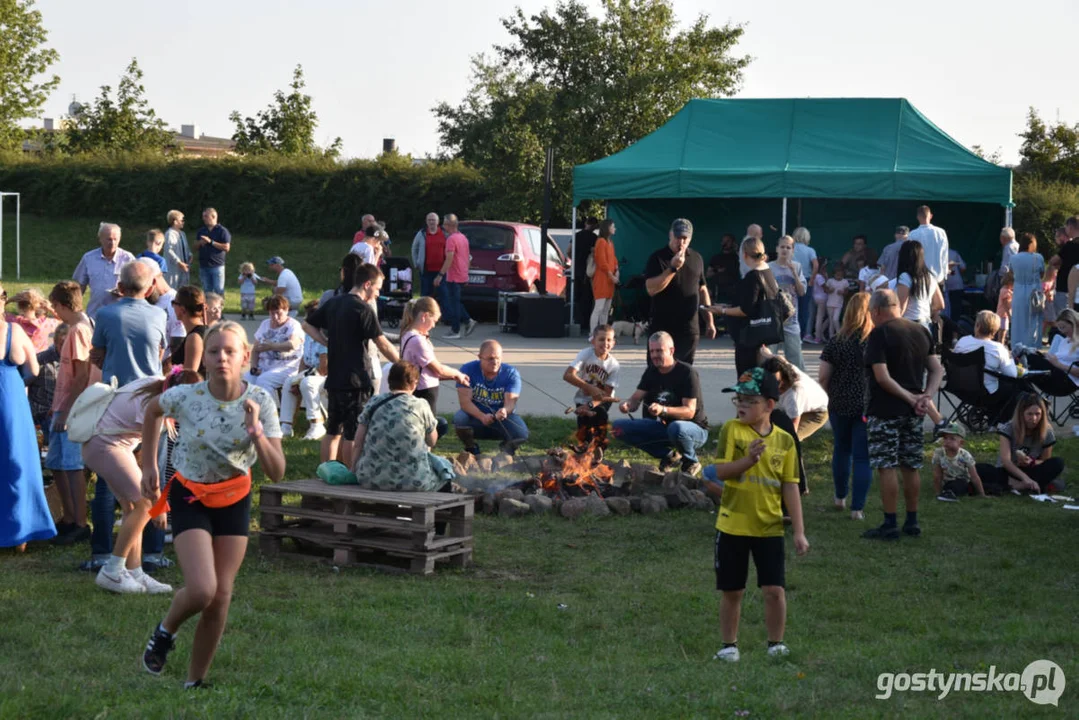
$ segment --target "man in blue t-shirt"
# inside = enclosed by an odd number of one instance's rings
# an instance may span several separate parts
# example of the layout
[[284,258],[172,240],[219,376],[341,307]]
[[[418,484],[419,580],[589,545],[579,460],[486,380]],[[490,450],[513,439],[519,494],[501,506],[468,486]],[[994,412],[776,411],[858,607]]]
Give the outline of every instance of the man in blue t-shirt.
[[205,224],[196,232],[200,280],[204,291],[224,296],[225,270],[225,260],[231,246],[231,235],[225,227],[218,223],[218,212],[213,207],[205,209],[202,215]]
[[117,287],[123,297],[99,311],[95,322],[90,360],[102,369],[102,382],[109,383],[115,376],[120,387],[135,380],[161,374],[163,352],[167,344],[166,313],[161,309],[150,304],[146,299],[153,290],[153,273],[143,261],[133,261],[122,266]]
[[496,340],[487,340],[480,347],[477,360],[462,365],[461,370],[469,379],[469,385],[456,384],[460,407],[453,419],[455,429],[466,450],[476,456],[481,454],[477,439],[500,439],[500,450],[512,455],[520,445],[527,441],[529,434],[525,421],[514,413],[521,389],[520,373],[512,366],[502,364],[502,347]]

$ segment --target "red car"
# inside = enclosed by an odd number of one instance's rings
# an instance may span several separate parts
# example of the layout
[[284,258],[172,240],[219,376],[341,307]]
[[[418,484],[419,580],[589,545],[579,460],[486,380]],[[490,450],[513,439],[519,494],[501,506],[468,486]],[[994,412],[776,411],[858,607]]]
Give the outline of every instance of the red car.
[[[490,221],[461,221],[458,228],[469,240],[471,255],[468,284],[462,289],[463,299],[474,302],[497,302],[497,292],[534,292],[540,277],[541,229],[537,226],[512,222]],[[553,241],[547,244],[547,293],[564,297],[566,286],[567,258]]]

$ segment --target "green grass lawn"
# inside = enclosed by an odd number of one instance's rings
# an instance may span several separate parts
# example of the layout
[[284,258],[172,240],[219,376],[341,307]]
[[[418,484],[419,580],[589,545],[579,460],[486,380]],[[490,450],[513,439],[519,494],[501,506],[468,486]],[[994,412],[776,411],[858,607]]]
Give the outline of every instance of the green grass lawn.
[[[100,219],[53,219],[23,214],[21,221],[21,278],[16,279],[16,252],[14,212],[5,206],[2,282],[9,295],[27,286],[36,286],[46,294],[57,281],[70,278],[83,254],[97,247],[96,234]],[[263,237],[236,235],[226,264],[226,312],[240,312],[239,286],[237,280],[239,264],[251,261],[259,274],[268,273],[265,260],[279,254],[298,275],[306,300],[317,299],[323,291],[337,285],[340,262],[351,246],[351,238],[316,239],[283,236]],[[121,225],[123,232],[121,247],[137,255],[145,249],[145,233],[151,226],[109,218]],[[392,248],[399,253],[408,253],[411,241],[410,237],[397,239]],[[192,249],[199,224],[191,225],[197,218],[190,218],[185,230]],[[260,286],[259,297],[268,296],[273,290],[268,286]],[[192,267],[192,282],[198,284],[197,262]],[[228,227],[227,217],[222,217],[222,224]]]
[[[788,543],[788,661],[766,658],[762,601],[751,574],[740,638],[743,657],[739,665],[720,665],[710,660],[720,643],[711,555],[714,514],[692,511],[568,521],[557,517],[477,518],[474,567],[420,578],[267,558],[253,545],[241,572],[225,637],[212,671],[213,691],[185,695],[181,689],[194,625],[184,627],[164,677],[152,678],[138,664],[149,631],[165,612],[168,598],[111,596],[94,587],[91,576],[71,570],[88,550],[34,546],[23,556],[0,553],[0,593],[6,616],[0,627],[0,718],[110,717],[734,717],[737,710],[755,717],[986,717],[1075,715],[1074,685],[1065,691],[1059,708],[1035,706],[1017,693],[954,693],[941,702],[925,693],[897,693],[887,701],[874,700],[880,672],[1021,671],[1030,661],[1054,660],[1073,684],[1077,677],[1075,540],[1079,515],[1016,496],[942,504],[932,499],[929,471],[923,472],[922,538],[888,545],[859,539],[861,529],[880,518],[874,483],[865,525],[831,509],[830,438],[823,430],[806,445],[812,492],[804,501],[811,554],[795,559]],[[565,419],[531,419],[535,453],[569,435],[573,424]],[[287,440],[288,478],[311,475],[317,461],[313,443]],[[1079,461],[1079,442],[1067,438],[1057,449],[1073,468]],[[979,460],[992,457],[994,442],[980,437],[969,445]],[[612,446],[609,458],[641,458]],[[172,568],[162,578],[179,585],[180,572]]]

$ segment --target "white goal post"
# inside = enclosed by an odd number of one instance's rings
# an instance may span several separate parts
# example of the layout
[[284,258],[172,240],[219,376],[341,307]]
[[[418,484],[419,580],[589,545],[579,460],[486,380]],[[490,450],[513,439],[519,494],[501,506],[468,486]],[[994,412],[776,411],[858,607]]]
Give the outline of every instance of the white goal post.
[[16,245],[16,279],[21,279],[21,200],[20,193],[12,192],[0,191],[0,278],[3,278],[3,212],[4,202],[7,197],[14,197],[15,201],[16,223],[15,227]]

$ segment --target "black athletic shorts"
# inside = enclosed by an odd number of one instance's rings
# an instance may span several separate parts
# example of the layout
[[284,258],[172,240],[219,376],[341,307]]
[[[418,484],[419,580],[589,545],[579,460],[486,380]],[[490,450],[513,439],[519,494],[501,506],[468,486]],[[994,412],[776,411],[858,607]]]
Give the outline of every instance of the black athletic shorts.
[[327,434],[331,436],[339,436],[343,434],[346,441],[353,441],[358,427],[358,417],[364,406],[370,398],[372,393],[369,389],[353,389],[349,390],[327,390],[328,406],[326,429]]
[[724,591],[744,590],[748,574],[748,561],[751,553],[757,570],[758,587],[767,586],[785,587],[784,536],[762,537],[732,535],[717,531],[715,538],[715,553],[714,558],[717,590]]
[[243,499],[231,505],[219,508],[209,508],[199,501],[193,499],[192,493],[177,480],[171,483],[168,497],[173,536],[177,537],[186,530],[203,529],[213,537],[222,536],[249,536],[250,520],[251,497],[250,493]]

